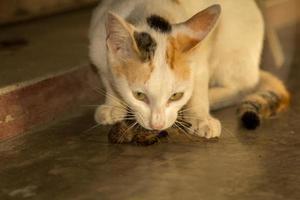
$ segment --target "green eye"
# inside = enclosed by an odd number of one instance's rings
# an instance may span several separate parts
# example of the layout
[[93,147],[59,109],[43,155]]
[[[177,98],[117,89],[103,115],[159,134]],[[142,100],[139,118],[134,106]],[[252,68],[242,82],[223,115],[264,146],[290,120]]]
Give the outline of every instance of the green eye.
[[177,101],[181,99],[184,95],[184,93],[182,92],[178,92],[180,93],[175,93],[170,97],[169,101]]
[[134,97],[137,99],[137,100],[146,102],[147,101],[147,97],[146,94],[145,94],[141,92],[133,92]]

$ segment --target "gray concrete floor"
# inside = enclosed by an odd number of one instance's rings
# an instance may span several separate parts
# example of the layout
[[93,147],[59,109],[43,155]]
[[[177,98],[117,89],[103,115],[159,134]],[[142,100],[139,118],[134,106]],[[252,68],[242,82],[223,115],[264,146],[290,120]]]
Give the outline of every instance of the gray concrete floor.
[[93,124],[92,115],[90,114],[64,121],[45,130],[0,143],[0,199],[56,199],[61,200],[74,199],[173,199],[234,200],[258,199],[265,200],[295,200],[300,198],[300,100],[300,80],[299,57],[294,63],[289,83],[293,96],[293,101],[289,111],[264,123],[261,128],[254,132],[241,129],[236,120],[234,108],[226,109],[215,114],[222,120],[224,126],[222,138],[217,142],[191,142],[171,141],[148,147],[140,147],[128,145],[112,145],[107,142],[107,134],[108,128],[100,127],[87,131]]

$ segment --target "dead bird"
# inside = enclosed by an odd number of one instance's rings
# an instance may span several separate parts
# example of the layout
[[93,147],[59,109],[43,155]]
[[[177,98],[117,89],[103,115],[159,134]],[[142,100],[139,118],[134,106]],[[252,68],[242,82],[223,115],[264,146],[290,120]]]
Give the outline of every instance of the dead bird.
[[132,128],[131,127],[134,122],[126,121],[122,121],[120,122],[115,124],[111,129],[108,135],[108,139],[110,143],[117,144],[132,144],[146,146],[155,144],[159,142],[160,140],[165,139],[168,137],[168,131],[163,131],[149,130],[145,129],[142,127],[137,125],[136,127]]
[[[132,126],[136,123],[133,121],[126,120],[114,124],[108,134],[108,141],[113,144],[130,144],[143,146],[147,146],[159,143],[159,142],[178,141],[182,142],[191,141],[193,142],[198,141],[209,141],[213,142],[217,141],[217,138],[212,139],[208,140],[206,139],[202,139],[194,135],[186,134],[185,127],[189,126],[189,124],[185,124],[186,125],[178,128],[178,125],[162,131],[154,130],[148,130],[139,125]],[[180,122],[184,123],[184,121]]]

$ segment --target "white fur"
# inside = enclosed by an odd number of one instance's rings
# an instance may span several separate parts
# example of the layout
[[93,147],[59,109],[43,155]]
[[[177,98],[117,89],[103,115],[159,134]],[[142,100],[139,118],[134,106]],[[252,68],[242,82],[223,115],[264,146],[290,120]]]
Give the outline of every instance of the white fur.
[[[94,13],[90,30],[90,57],[92,61],[99,69],[106,90],[109,95],[104,105],[99,107],[96,112],[96,119],[99,123],[112,124],[123,119],[126,113],[123,104],[131,107],[139,123],[147,129],[164,129],[170,127],[176,120],[178,111],[186,104],[186,118],[192,125],[190,132],[206,138],[219,137],[221,132],[221,123],[210,115],[209,108],[216,109],[236,103],[239,99],[240,93],[252,88],[257,84],[259,77],[259,67],[264,31],[263,18],[254,0],[184,0],[178,5],[170,0],[133,0],[111,1],[106,0],[101,3]],[[167,65],[165,60],[166,36],[157,33],[141,23],[136,24],[136,29],[149,31],[157,42],[158,46],[154,59],[155,68],[148,82],[144,85],[129,85],[125,79],[121,80],[115,77],[111,73],[106,44],[105,22],[107,11],[111,11],[124,18],[130,16],[131,20],[139,22],[139,20],[153,13],[165,16],[177,23],[185,21],[200,11],[216,3],[221,5],[222,13],[217,25],[207,38],[198,45],[190,63],[193,76],[187,81],[177,81]],[[139,90],[147,94],[151,100],[149,105],[135,99],[132,94],[134,90]],[[184,98],[167,106],[167,101],[172,94],[181,91],[185,92]],[[116,112],[118,116],[111,116]]]

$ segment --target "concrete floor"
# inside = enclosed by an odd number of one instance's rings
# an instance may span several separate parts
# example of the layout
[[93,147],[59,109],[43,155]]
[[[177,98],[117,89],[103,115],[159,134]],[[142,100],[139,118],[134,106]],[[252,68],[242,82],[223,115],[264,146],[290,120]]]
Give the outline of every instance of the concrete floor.
[[148,147],[140,147],[128,145],[112,145],[107,142],[107,134],[108,128],[100,127],[89,131],[85,131],[93,125],[92,115],[88,114],[84,116],[66,120],[48,129],[8,141],[0,143],[0,199],[30,199],[57,200],[98,199],[167,199],[240,200],[269,200],[285,200],[300,199],[300,100],[300,80],[299,56],[295,62],[289,84],[293,94],[293,100],[290,110],[278,117],[264,123],[261,128],[253,132],[239,128],[235,115],[235,109],[231,108],[215,113],[222,121],[224,126],[222,138],[217,142],[191,142],[171,141]]

